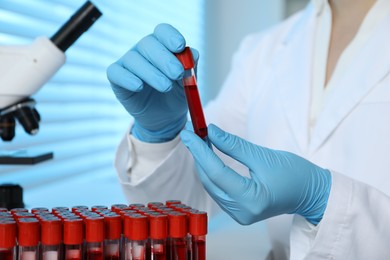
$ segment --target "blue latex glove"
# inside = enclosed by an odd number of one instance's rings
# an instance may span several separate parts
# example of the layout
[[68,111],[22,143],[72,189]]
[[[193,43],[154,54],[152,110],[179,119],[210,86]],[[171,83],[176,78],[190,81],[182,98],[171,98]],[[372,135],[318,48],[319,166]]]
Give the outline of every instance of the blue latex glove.
[[[135,137],[143,141],[150,142],[163,142],[168,141],[177,136],[187,120],[187,105],[184,92],[181,81],[185,69],[173,53],[178,53],[184,50],[186,43],[184,37],[174,28],[167,24],[161,24],[155,27],[153,34],[147,36],[142,39],[121,58],[107,69],[107,76],[111,84],[113,90],[117,98],[129,113],[134,117],[135,122],[131,132]],[[199,56],[197,50],[191,49],[196,63]]]
[[328,200],[331,184],[331,175],[329,171],[321,168],[302,158],[289,152],[273,150],[255,145],[240,138],[223,131],[214,125],[209,125],[208,134],[209,139],[217,149],[245,165],[250,169],[251,178],[243,177],[224,164],[218,156],[197,136],[189,130],[182,130],[181,135],[182,140],[194,157],[200,179],[207,191],[220,207],[238,222],[246,225],[278,215],[295,213],[301,215],[314,225],[318,224],[324,213]]

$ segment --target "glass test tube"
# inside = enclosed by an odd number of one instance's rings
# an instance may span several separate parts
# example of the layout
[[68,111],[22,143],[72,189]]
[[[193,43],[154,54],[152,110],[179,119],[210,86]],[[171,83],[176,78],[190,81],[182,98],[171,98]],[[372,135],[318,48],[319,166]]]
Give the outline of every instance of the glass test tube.
[[62,248],[61,244],[62,240],[62,223],[60,219],[56,217],[47,217],[41,219],[40,223],[41,227],[41,260],[62,260]]
[[64,249],[65,253],[64,254],[64,260],[82,260],[83,252],[84,229],[84,223],[82,219],[63,219],[63,237]]
[[194,211],[190,211],[189,222],[189,232],[192,238],[191,245],[191,260],[206,260],[206,246],[207,224],[207,212],[192,210]]
[[208,135],[206,123],[202,107],[197,85],[196,77],[194,69],[195,65],[190,47],[186,47],[183,52],[174,55],[179,59],[182,64],[184,68],[184,75],[182,80],[185,93],[193,127],[195,132],[199,137],[208,142],[207,134]]
[[40,230],[40,226],[39,221],[35,218],[20,218],[17,223],[18,235],[18,244],[19,242],[18,251],[18,260],[39,260],[39,250]]
[[160,214],[161,215],[150,215],[149,218],[150,235],[151,253],[151,259],[154,260],[166,260],[167,254],[167,246],[166,246],[168,234],[168,217],[169,216]]
[[104,236],[104,218],[102,217],[88,217],[85,219],[86,243],[86,260],[103,260],[104,252],[103,248]]
[[187,216],[183,213],[173,212],[168,215],[169,223],[169,231],[170,243],[169,247],[171,259],[180,260],[188,260],[187,253],[187,239],[186,239],[188,231],[187,224]]
[[2,218],[4,219],[0,219],[0,259],[3,260],[16,260],[16,234],[17,230],[15,221],[7,218]]
[[124,229],[126,239],[125,252],[125,260],[146,260],[146,244],[148,237],[148,218],[140,214],[133,214],[131,215],[126,215],[125,218],[125,231]]
[[114,214],[104,215],[105,230],[104,251],[104,259],[107,260],[120,260],[121,258],[121,244],[122,224],[122,220],[120,215],[113,213]]

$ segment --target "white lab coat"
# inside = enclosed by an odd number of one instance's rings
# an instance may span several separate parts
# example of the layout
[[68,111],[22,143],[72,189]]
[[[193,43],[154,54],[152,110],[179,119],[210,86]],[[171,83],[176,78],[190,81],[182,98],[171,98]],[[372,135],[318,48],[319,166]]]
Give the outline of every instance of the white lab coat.
[[[314,23],[316,14],[310,6],[304,11],[268,32],[247,37],[234,57],[231,71],[218,98],[208,104],[206,111],[206,121],[217,125],[223,129],[262,146],[293,152],[332,172],[332,186],[327,208],[319,226],[315,229],[299,217],[295,217],[290,234],[291,259],[386,259],[390,259],[390,160],[389,151],[390,145],[390,14],[383,19],[344,74],[334,82],[337,86],[326,101],[313,129],[309,131],[310,90]],[[169,143],[169,150],[157,144],[141,144],[128,136],[121,144],[118,150],[116,165],[123,188],[129,200],[143,202],[178,198],[198,208],[212,208],[213,204],[197,178],[191,156],[178,138]],[[135,182],[131,180],[131,173],[141,157],[151,160],[163,152],[167,153],[160,164]],[[289,230],[284,233],[273,232],[271,224],[271,233],[279,235],[274,240],[276,245],[285,243]],[[246,175],[242,167],[227,158],[226,163]],[[269,221],[278,223],[287,217],[281,216]]]

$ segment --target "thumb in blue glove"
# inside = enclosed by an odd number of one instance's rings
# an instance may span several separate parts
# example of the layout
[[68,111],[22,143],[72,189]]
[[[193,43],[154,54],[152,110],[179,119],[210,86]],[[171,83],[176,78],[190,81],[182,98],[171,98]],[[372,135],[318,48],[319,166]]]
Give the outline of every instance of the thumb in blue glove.
[[207,191],[220,207],[239,223],[246,225],[282,214],[297,214],[301,215],[314,225],[318,224],[322,218],[327,204],[331,186],[331,175],[329,171],[321,168],[302,158],[290,152],[273,150],[258,146],[226,132],[211,124],[208,129],[209,139],[217,149],[248,167],[251,178],[243,177],[227,166],[223,162],[199,137],[189,130],[183,130],[180,137],[194,157],[200,179]]

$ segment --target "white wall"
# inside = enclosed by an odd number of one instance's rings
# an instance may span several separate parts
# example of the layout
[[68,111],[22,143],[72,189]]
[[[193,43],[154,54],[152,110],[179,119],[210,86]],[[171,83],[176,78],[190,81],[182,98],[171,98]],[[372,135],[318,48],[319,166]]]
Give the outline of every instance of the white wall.
[[239,45],[244,36],[250,33],[263,30],[275,24],[283,19],[285,15],[285,0],[210,0],[205,2],[206,15],[205,19],[206,33],[206,43],[205,53],[200,55],[204,65],[203,78],[202,82],[205,86],[201,86],[202,97],[205,103],[216,95],[220,88],[229,70],[232,55]]

